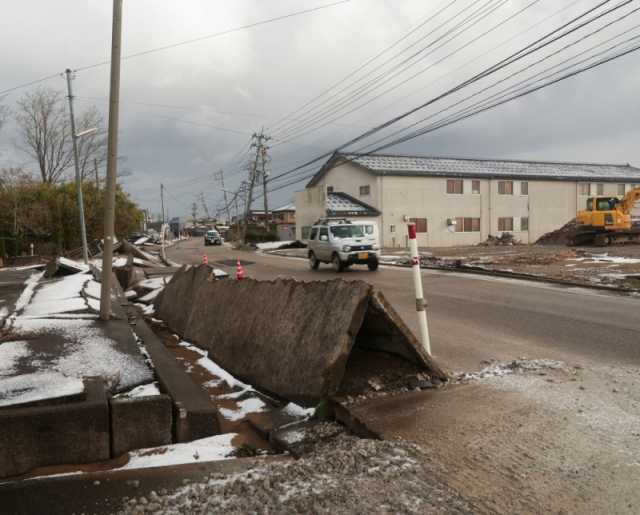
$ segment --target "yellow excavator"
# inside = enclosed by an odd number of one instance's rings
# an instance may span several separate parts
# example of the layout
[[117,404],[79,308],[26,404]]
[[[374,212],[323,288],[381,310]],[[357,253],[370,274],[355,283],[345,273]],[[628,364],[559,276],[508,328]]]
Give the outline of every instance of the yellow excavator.
[[617,197],[605,196],[591,197],[587,199],[587,209],[578,213],[576,218],[577,229],[570,243],[574,245],[590,245],[605,246],[610,244],[640,242],[640,226],[635,226],[632,222],[631,213],[635,204],[640,198],[640,186],[629,191],[621,200]]

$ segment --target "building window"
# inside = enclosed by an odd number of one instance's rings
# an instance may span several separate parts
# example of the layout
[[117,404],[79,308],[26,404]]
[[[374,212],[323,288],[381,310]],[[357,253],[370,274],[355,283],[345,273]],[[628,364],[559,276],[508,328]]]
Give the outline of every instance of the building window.
[[463,180],[459,179],[461,180],[447,180],[446,189],[447,187],[447,194],[463,194]]
[[425,218],[410,218],[410,222],[415,224],[416,226],[416,232],[419,233],[427,233],[427,219]]
[[498,184],[498,193],[502,195],[513,195],[513,181],[499,181]]
[[472,180],[472,193],[475,194],[480,194],[480,180]]
[[596,186],[596,194],[599,195],[603,195],[604,193],[604,184],[600,183],[599,182]]
[[455,228],[455,232],[480,232],[480,218],[464,217],[459,217],[455,219],[456,223]]
[[528,231],[529,229],[529,218],[527,217],[521,217],[520,222],[520,230],[523,231]]
[[513,217],[501,217],[499,218],[498,219],[498,231],[513,231]]
[[590,184],[588,183],[579,183],[579,194],[583,196],[587,196],[590,195]]
[[333,193],[334,189],[334,187],[332,186],[327,186],[326,191],[328,193]]
[[360,196],[370,195],[370,187],[369,185],[359,186],[359,192]]
[[528,182],[524,181],[520,183],[521,191],[521,195],[528,195],[529,193],[528,186]]
[[391,233],[395,233],[395,227],[396,229],[395,225],[390,225],[389,228],[389,232]]
[[618,184],[618,195],[625,195],[625,184]]

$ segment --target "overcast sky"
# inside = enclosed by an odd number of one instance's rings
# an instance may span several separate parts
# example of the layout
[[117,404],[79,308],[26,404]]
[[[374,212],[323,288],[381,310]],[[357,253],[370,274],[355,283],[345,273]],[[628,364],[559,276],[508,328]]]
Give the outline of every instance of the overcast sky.
[[[328,151],[371,127],[429,99],[520,48],[598,2],[594,0],[456,0],[353,0],[327,9],[123,61],[122,69],[120,154],[127,157],[122,167],[134,172],[121,182],[135,200],[156,214],[159,210],[159,182],[168,188],[166,203],[170,215],[186,215],[200,191],[212,211],[221,204],[222,193],[212,174],[223,167],[228,189],[234,190],[247,173],[241,169],[251,133],[263,127],[275,135],[269,168],[273,176]],[[386,152],[460,156],[608,162],[640,164],[640,95],[640,56],[637,52],[574,78],[455,125],[391,149]],[[79,68],[110,59],[111,2],[106,0],[23,0],[3,4],[0,44],[0,91],[70,68]],[[159,47],[324,4],[332,0],[226,0],[124,0],[123,55]],[[283,145],[279,142],[302,131],[295,120],[275,123],[336,83],[344,87],[368,72],[360,85],[376,79],[378,88],[357,102],[362,103],[389,88],[386,94],[341,119]],[[411,51],[375,71],[370,71],[414,42],[413,52],[433,41],[475,9],[500,5],[494,12],[448,42],[443,39],[392,81],[381,85],[379,76]],[[102,66],[79,72],[74,83],[78,111],[94,103],[106,115],[110,67]],[[542,64],[546,67],[640,23],[637,13]],[[33,164],[14,148],[15,128],[10,122],[0,132],[0,167],[21,165],[35,170]],[[449,3],[451,7],[346,82],[343,78]],[[397,130],[487,86],[487,81],[394,126]],[[272,207],[290,202],[294,191],[305,187],[303,182],[273,193]],[[27,88],[9,93],[0,103],[12,108]],[[529,5],[521,14],[481,38],[482,33]],[[63,77],[42,84],[64,90]],[[429,69],[401,86],[397,83],[430,65]],[[633,4],[606,20],[610,21],[639,7]],[[437,26],[461,10],[462,14],[440,30]],[[478,40],[449,57],[441,59],[478,36]],[[564,11],[542,22],[564,6]],[[303,109],[293,117],[306,116]]]

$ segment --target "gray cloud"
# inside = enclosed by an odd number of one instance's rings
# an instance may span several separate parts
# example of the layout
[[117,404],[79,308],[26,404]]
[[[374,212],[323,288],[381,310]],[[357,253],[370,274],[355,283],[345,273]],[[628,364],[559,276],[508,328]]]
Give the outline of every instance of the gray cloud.
[[[196,195],[203,191],[211,208],[223,197],[211,175],[223,166],[227,172],[227,187],[236,188],[244,175],[238,171],[242,159],[233,160],[246,145],[250,134],[308,101],[419,23],[446,1],[402,0],[354,0],[346,5],[129,60],[123,62],[120,154],[128,156],[124,166],[135,173],[122,182],[139,204],[159,212],[159,182],[165,182],[170,193],[167,202],[171,214],[186,214]],[[515,158],[626,162],[640,164],[637,123],[640,107],[637,92],[640,85],[639,56],[634,55],[454,126],[394,148],[391,152]],[[4,7],[0,43],[6,50],[1,57],[0,90],[71,67],[80,67],[109,59],[111,1],[25,0]],[[372,126],[452,86],[595,2],[581,0],[560,16],[461,69],[457,69],[505,39],[519,33],[561,7],[557,0],[542,0],[523,15],[420,76],[339,122],[272,151],[271,173],[276,174],[332,148]],[[145,50],[324,3],[283,0],[278,2],[190,0],[177,2],[125,1],[123,54]],[[74,85],[79,108],[94,103],[106,116],[109,66],[79,72]],[[452,50],[526,4],[526,0],[511,0],[481,25],[432,55],[422,66]],[[9,122],[0,133],[0,166],[29,163],[12,145],[14,126]],[[275,193],[271,205],[286,203],[300,184]],[[11,108],[21,93],[16,91],[2,101]],[[640,23],[636,15],[618,26],[617,30]],[[63,78],[48,80],[47,84],[63,90]],[[472,2],[460,0],[458,10]],[[162,104],[167,107],[149,106],[140,103]]]

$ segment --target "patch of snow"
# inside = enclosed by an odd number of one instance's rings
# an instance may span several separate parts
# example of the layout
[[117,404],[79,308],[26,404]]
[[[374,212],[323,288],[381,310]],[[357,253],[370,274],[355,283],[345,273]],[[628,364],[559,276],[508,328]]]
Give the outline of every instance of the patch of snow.
[[205,356],[197,361],[197,364],[201,366],[214,375],[225,381],[230,388],[239,388],[245,390],[251,390],[252,387],[238,380],[225,370],[205,355]]
[[84,286],[84,290],[85,295],[98,299],[100,299],[101,293],[101,283],[91,280]]
[[119,257],[113,259],[112,266],[115,268],[121,268],[126,266],[128,261],[129,260],[125,257]]
[[235,449],[231,441],[238,435],[234,433],[227,433],[189,442],[160,447],[130,451],[130,461],[118,470],[156,467],[221,460],[231,457]]
[[300,417],[312,417],[315,413],[315,408],[304,408],[292,402],[290,402],[283,408],[286,413],[293,416]]
[[146,305],[146,304],[139,303],[135,303],[134,305],[140,308],[143,314],[146,315],[151,315],[155,314],[155,309],[153,305],[153,304]]
[[606,253],[602,254],[594,254],[588,257],[574,258],[571,260],[580,262],[603,263],[605,262],[619,264],[640,264],[640,259],[635,258],[631,258],[619,256],[610,256]]
[[277,241],[273,242],[269,242],[257,243],[256,245],[258,249],[263,250],[274,250],[278,249],[284,245],[287,245],[293,243],[293,241]]
[[48,399],[52,399],[80,394],[84,391],[84,385],[82,380],[75,377],[68,377],[60,373],[50,372],[42,372],[38,373],[24,374],[12,377],[0,379],[0,407],[29,403]]
[[16,302],[15,307],[15,312],[19,312],[30,302],[35,290],[37,284],[44,274],[44,271],[32,274],[25,282],[25,288]]
[[9,376],[15,373],[15,367],[20,359],[28,357],[31,353],[28,347],[28,342],[24,341],[9,341],[0,344],[0,378]]
[[[116,342],[106,335],[101,325],[94,320],[78,319],[31,319],[19,317],[15,319],[13,329],[17,334],[57,334],[64,340],[65,344],[63,351],[58,354],[46,365],[49,370],[54,370],[66,376],[74,377],[101,376],[109,379],[120,390],[153,380],[153,374],[144,362],[141,356],[133,356],[118,350]],[[38,364],[34,361],[32,365]]]
[[41,269],[46,265],[42,264],[37,264],[33,265],[29,265],[25,266],[13,267],[0,268],[0,272],[5,271],[21,271],[35,269]]
[[87,297],[87,302],[89,309],[97,313],[99,313],[100,309],[100,301],[101,300],[90,297],[88,299]]
[[23,313],[24,315],[32,317],[43,317],[54,314],[87,311],[87,304],[84,299],[80,297],[66,299],[54,300],[43,302],[33,302],[26,307]]
[[224,278],[229,277],[229,274],[226,272],[220,269],[214,268],[212,271],[215,277],[220,278]]
[[126,299],[130,299],[135,298],[139,295],[138,294],[135,290],[127,290],[124,294]]
[[154,396],[161,395],[161,394],[157,381],[152,383],[146,384],[138,386],[126,392],[113,396],[116,398],[136,398]]
[[243,400],[237,401],[237,409],[219,408],[219,411],[222,416],[228,420],[233,421],[237,421],[243,419],[250,413],[263,412],[267,405],[260,399],[256,397],[252,397]]
[[501,363],[488,366],[476,373],[460,373],[457,378],[460,381],[484,379],[487,378],[501,377],[523,372],[533,372],[548,369],[561,369],[565,367],[565,364],[559,361],[547,359],[532,359],[520,358],[507,363]]
[[145,236],[138,239],[132,244],[137,245],[143,245],[144,243],[148,242],[150,238]]
[[43,282],[41,288],[37,291],[33,299],[33,303],[68,299],[81,296],[82,291],[87,282],[91,281],[91,276],[87,274],[74,274],[50,281]]
[[162,288],[157,289],[153,290],[152,291],[143,296],[138,299],[139,302],[147,304],[150,303],[155,300],[162,290]]
[[165,283],[165,277],[155,277],[157,278],[146,279],[139,282],[137,286],[147,289],[152,290],[165,287],[169,281],[171,277],[167,277]]
[[0,326],[2,326],[2,324],[4,321],[9,315],[10,314],[8,309],[4,306],[0,308]]

